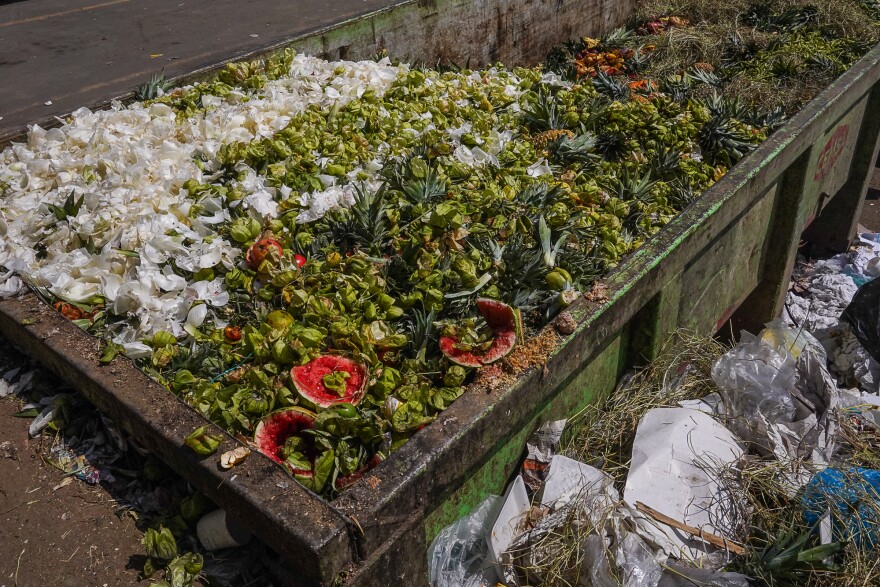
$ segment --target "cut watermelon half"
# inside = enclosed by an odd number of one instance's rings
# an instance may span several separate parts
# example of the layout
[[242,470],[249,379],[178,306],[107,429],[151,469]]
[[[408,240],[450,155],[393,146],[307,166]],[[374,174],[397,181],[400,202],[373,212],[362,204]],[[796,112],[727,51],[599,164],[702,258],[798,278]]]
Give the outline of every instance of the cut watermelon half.
[[312,428],[316,417],[314,413],[304,408],[294,406],[270,413],[261,419],[255,430],[254,441],[260,451],[271,459],[288,467],[292,474],[308,477],[313,476],[313,471],[309,469],[300,469],[291,467],[281,453],[283,446],[288,439],[295,436],[301,436],[303,431]]
[[[302,397],[318,407],[327,408],[340,403],[349,403],[355,407],[364,396],[368,381],[367,370],[364,364],[346,356],[331,354],[325,354],[314,359],[305,365],[297,366],[291,369],[291,379],[297,391]],[[336,390],[328,388],[324,378],[338,372],[348,374],[344,380],[344,392],[341,396]]]
[[514,348],[522,329],[521,314],[518,310],[500,301],[486,298],[478,298],[476,302],[477,307],[493,334],[492,344],[484,351],[480,352],[472,350],[457,348],[458,338],[451,335],[441,337],[440,343],[441,352],[454,363],[465,367],[476,368],[496,362],[509,354]]

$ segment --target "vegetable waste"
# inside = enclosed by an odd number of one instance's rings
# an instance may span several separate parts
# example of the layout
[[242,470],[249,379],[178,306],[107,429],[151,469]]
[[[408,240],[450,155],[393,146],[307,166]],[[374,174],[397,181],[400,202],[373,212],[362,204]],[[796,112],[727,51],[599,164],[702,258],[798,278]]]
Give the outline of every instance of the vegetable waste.
[[[31,128],[27,141],[0,152],[0,295],[13,294],[26,283],[82,328],[107,341],[107,363],[120,351],[211,421],[235,435],[255,436],[257,446],[313,491],[333,498],[459,398],[478,367],[498,361],[653,235],[784,121],[785,112],[763,110],[722,92],[726,80],[709,64],[681,63],[681,72],[662,77],[648,76],[662,37],[693,26],[685,15],[668,14],[596,38],[567,43],[536,68],[428,69],[387,59],[330,62],[284,50],[264,61],[229,64],[213,81],[172,89],[156,81],[142,96],[150,99],[101,111],[77,110],[58,129]],[[217,448],[213,438],[195,433],[188,443],[205,454]],[[295,434],[269,433],[294,426]]]

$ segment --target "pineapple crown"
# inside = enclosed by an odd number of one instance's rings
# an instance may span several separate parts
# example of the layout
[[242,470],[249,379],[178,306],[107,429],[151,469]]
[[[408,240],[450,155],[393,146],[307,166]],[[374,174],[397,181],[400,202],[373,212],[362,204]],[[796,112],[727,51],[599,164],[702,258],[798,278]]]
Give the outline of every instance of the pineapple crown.
[[158,73],[152,75],[149,81],[137,86],[134,92],[135,99],[139,101],[146,101],[156,99],[160,93],[170,88],[173,85],[165,80],[164,69]]

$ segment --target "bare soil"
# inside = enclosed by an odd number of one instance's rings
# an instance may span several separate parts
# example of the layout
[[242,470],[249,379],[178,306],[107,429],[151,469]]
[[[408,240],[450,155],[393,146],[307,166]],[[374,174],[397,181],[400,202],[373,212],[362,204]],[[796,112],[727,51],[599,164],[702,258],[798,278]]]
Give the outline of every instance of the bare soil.
[[134,518],[124,513],[121,518],[116,515],[116,501],[102,486],[91,486],[74,478],[70,478],[44,460],[51,446],[51,438],[28,439],[29,420],[11,416],[21,409],[22,402],[13,396],[0,399],[0,587],[83,586],[105,587],[136,584],[143,561],[142,533],[137,529]]

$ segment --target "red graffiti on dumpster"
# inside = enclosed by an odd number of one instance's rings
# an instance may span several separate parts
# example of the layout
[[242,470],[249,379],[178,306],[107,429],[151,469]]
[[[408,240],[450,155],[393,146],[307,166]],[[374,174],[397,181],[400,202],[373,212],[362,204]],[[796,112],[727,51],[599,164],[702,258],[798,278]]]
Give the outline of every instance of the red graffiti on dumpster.
[[817,164],[817,169],[813,179],[816,181],[821,181],[828,175],[843,152],[846,145],[849,131],[849,125],[841,125],[835,131],[826,144],[819,156]]

